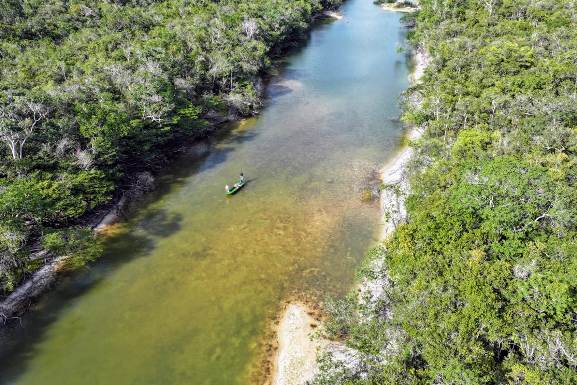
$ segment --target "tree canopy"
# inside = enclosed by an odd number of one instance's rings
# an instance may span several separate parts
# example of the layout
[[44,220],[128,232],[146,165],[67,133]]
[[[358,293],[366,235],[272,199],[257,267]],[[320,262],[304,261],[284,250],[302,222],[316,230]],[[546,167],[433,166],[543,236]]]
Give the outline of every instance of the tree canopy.
[[355,315],[362,304],[340,308],[336,321],[348,345],[359,350],[370,375],[364,377],[346,370],[326,370],[318,382],[329,384],[577,384],[577,153],[577,10],[573,1],[489,0],[432,1],[424,0],[411,39],[430,53],[432,60],[422,83],[409,91],[423,102],[418,106],[406,105],[406,121],[426,127],[425,137],[416,143],[416,156],[411,169],[411,193],[407,200],[408,220],[377,253],[390,280],[382,307],[367,319]]
[[32,249],[46,246],[46,239],[55,239],[54,232],[60,233],[62,239],[84,239],[68,233],[77,234],[83,218],[105,202],[137,171],[155,169],[167,159],[166,149],[180,142],[206,135],[209,117],[228,115],[232,111],[236,116],[252,114],[260,107],[260,78],[271,64],[271,58],[305,35],[316,12],[339,4],[340,0],[71,0],[7,0],[0,3],[0,293],[10,291],[23,275],[38,266],[27,257]]

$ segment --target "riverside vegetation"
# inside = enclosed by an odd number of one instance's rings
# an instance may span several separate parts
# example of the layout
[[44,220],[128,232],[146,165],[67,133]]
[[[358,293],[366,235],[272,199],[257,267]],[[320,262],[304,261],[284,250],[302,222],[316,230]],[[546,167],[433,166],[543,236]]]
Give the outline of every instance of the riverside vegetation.
[[[113,227],[103,241],[103,257],[89,268],[66,277],[19,322],[11,322],[12,327],[0,328],[0,384],[53,385],[84,384],[89,377],[92,385],[130,384],[151,385],[163,384],[248,385],[264,381],[271,366],[261,366],[264,358],[272,358],[274,344],[272,323],[285,300],[305,292],[308,296],[344,294],[353,285],[355,267],[380,231],[378,202],[363,203],[360,196],[365,187],[378,188],[378,168],[396,153],[403,135],[398,97],[409,86],[407,56],[397,48],[405,43],[406,31],[400,21],[402,14],[384,11],[369,0],[349,0],[338,9],[343,18],[315,24],[307,43],[287,54],[267,85],[267,101],[258,118],[244,119],[231,127],[230,132],[186,151],[156,177],[157,190],[125,222]],[[250,180],[248,188],[231,200],[224,196],[223,185],[238,175],[240,166]],[[22,285],[10,298],[21,292]]]
[[341,0],[226,0],[217,2],[202,0],[139,0],[117,1],[91,0],[63,1],[9,0],[0,4],[0,214],[0,295],[10,293],[26,275],[40,267],[49,255],[70,255],[69,264],[78,265],[99,255],[100,251],[85,223],[88,216],[97,208],[110,201],[115,193],[131,183],[131,177],[140,171],[156,169],[166,162],[168,149],[188,140],[206,135],[211,121],[232,113],[237,116],[250,115],[260,108],[260,78],[271,64],[271,57],[305,36],[314,15],[324,9],[336,7]]
[[405,105],[405,121],[425,128],[425,136],[414,144],[416,152],[409,171],[412,192],[407,198],[408,221],[398,227],[394,235],[368,256],[369,265],[381,266],[382,270],[361,269],[361,276],[385,275],[386,286],[378,306],[367,309],[356,293],[328,305],[331,317],[325,329],[329,335],[342,340],[356,352],[353,363],[331,358],[330,354],[322,359],[323,371],[316,384],[577,384],[577,163],[577,9],[573,1],[488,0],[420,1],[421,11],[407,18],[416,18],[416,28],[411,35],[412,42],[429,52],[432,60],[422,82],[410,90],[408,97],[421,103]]

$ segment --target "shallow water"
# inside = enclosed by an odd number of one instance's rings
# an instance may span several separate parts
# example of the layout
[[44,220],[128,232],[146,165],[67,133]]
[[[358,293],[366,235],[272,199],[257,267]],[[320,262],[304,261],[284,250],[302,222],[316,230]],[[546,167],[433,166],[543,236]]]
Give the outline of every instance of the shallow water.
[[[355,267],[378,233],[378,206],[361,201],[361,189],[371,175],[398,147],[402,133],[399,117],[398,97],[407,86],[407,65],[405,55],[396,51],[405,38],[399,15],[382,11],[369,0],[349,0],[343,7],[344,19],[316,26],[307,45],[291,56],[268,88],[268,105],[259,117],[239,123],[228,135],[184,157],[161,177],[161,187],[153,199],[107,241],[105,256],[87,270],[67,278],[14,327],[0,335],[0,384],[59,385],[248,384],[256,381],[250,374],[262,354],[261,345],[267,321],[276,313],[283,298],[301,292],[319,296],[344,294],[353,282]],[[234,197],[224,196],[224,183],[232,183],[242,169],[250,182]]]

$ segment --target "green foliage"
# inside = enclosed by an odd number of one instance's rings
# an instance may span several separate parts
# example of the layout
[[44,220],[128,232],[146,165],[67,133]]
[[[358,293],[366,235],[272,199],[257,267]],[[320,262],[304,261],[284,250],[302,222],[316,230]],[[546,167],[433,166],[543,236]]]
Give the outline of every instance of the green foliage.
[[[423,101],[417,106],[407,105],[404,120],[427,127],[425,138],[419,142],[411,179],[412,192],[407,201],[408,220],[387,243],[383,259],[391,284],[385,290],[391,317],[372,311],[363,319],[346,323],[345,343],[357,349],[368,377],[354,376],[341,365],[326,362],[322,378],[350,384],[577,384],[577,333],[575,323],[577,311],[577,115],[575,96],[577,92],[576,20],[572,1],[426,1],[422,1],[412,39],[431,54],[431,63],[422,83],[410,90],[412,99]],[[396,350],[389,350],[392,334]],[[359,303],[347,307],[359,309]],[[368,314],[361,306],[359,314]]]
[[76,268],[96,258],[100,255],[102,247],[101,243],[96,237],[90,229],[78,227],[72,227],[62,230],[49,230],[42,238],[42,244],[44,248],[55,255],[63,256],[67,256],[67,265],[71,268]]
[[348,336],[351,331],[352,326],[359,320],[356,314],[357,308],[357,304],[354,296],[350,295],[341,299],[328,299],[324,306],[328,316],[328,319],[324,326],[324,329],[328,337],[336,339],[342,338]]
[[76,174],[62,174],[55,180],[36,177],[20,178],[11,182],[0,195],[0,218],[4,221],[21,221],[27,224],[35,223],[39,224],[62,223],[82,215],[89,210],[106,201],[112,186],[110,182],[106,181],[102,172],[93,170],[91,171],[81,171]]
[[[270,68],[271,58],[305,35],[315,13],[340,4],[341,0],[258,0],[186,1],[176,0],[130,1],[80,0],[9,1],[0,3],[0,254],[0,291],[13,288],[25,263],[28,245],[42,240],[55,254],[81,252],[85,237],[76,227],[96,207],[108,201],[117,186],[127,184],[131,175],[163,165],[174,146],[207,135],[209,117],[253,114],[260,106],[260,77]],[[68,244],[67,248],[57,247],[59,239]]]

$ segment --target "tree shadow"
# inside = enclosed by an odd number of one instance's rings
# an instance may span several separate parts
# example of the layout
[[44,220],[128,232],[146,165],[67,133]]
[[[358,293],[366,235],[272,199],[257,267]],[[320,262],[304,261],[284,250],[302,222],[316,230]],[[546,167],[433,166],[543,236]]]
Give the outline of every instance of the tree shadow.
[[234,124],[230,124],[224,125],[216,132],[214,137],[195,142],[182,152],[163,173],[160,179],[161,185],[158,186],[157,191],[164,191],[163,186],[169,185],[177,179],[187,178],[201,171],[209,170],[227,161],[230,154],[236,150],[238,145],[252,141],[258,137],[258,132],[250,130],[239,132],[234,130]]
[[[155,247],[152,239],[132,234],[122,234],[122,242],[118,242],[112,246],[111,250],[132,250],[125,258],[111,258],[109,254],[104,256],[92,266],[62,276],[52,290],[44,295],[40,301],[32,305],[23,317],[14,320],[0,329],[0,361],[2,365],[0,372],[0,383],[13,383],[26,372],[30,361],[46,333],[50,330],[51,325],[60,318],[63,312],[72,307],[86,294],[96,287],[121,265],[126,263],[135,258],[148,254]],[[114,243],[115,239],[105,241]]]
[[302,70],[304,69],[289,68],[285,66],[285,67],[281,68],[280,70],[280,74],[278,78],[281,80],[299,80],[303,79],[306,75],[306,71]]
[[141,220],[140,227],[150,234],[159,237],[167,237],[181,229],[180,223],[182,220],[182,215],[173,213],[168,215],[164,210],[157,210],[159,211],[147,213]]
[[231,135],[230,137],[223,141],[223,143],[227,144],[231,143],[232,144],[241,144],[254,140],[258,135],[258,133],[254,131],[247,131],[240,133],[236,133],[235,135]]
[[[115,235],[107,237],[104,241],[105,253],[98,261],[87,267],[61,277],[55,287],[29,308],[25,316],[12,321],[0,329],[0,360],[3,366],[0,372],[0,383],[13,383],[26,371],[29,361],[53,323],[58,320],[65,311],[71,308],[85,295],[97,287],[121,266],[135,259],[149,256],[156,246],[156,239],[160,237],[167,237],[181,229],[182,214],[168,213],[162,209],[156,209],[148,212],[132,225]],[[142,230],[138,232],[132,231],[136,227]]]
[[281,84],[271,84],[268,88],[267,93],[267,97],[272,98],[277,98],[291,93],[294,91],[290,87],[284,86]]

